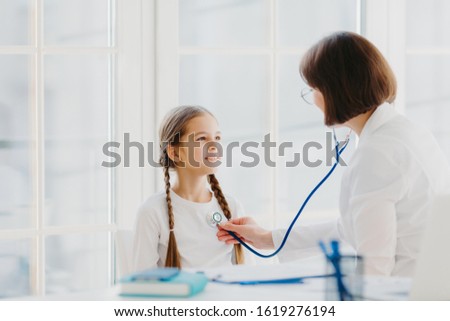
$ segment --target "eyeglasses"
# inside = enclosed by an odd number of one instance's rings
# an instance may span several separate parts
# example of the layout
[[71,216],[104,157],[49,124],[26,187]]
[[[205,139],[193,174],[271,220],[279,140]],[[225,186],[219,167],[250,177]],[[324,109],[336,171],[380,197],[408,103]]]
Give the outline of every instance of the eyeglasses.
[[311,94],[314,90],[315,89],[308,87],[306,87],[302,89],[301,93],[301,97],[306,103],[310,105],[314,105],[314,98]]

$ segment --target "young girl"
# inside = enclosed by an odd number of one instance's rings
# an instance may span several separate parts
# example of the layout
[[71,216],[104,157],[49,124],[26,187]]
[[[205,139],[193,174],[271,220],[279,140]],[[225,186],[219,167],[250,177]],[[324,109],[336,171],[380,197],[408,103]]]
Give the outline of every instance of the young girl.
[[[202,107],[190,106],[181,106],[171,110],[164,119],[160,129],[160,163],[164,172],[165,190],[150,197],[140,207],[136,221],[134,241],[134,271],[155,267],[205,267],[241,264],[245,261],[241,245],[228,245],[218,241],[216,237],[217,228],[208,223],[208,216],[216,212],[223,213],[223,220],[242,216],[242,208],[236,200],[229,196],[225,197],[215,175],[219,158],[213,155],[218,151],[214,145],[222,138],[217,121],[209,111]],[[170,174],[172,170],[176,173],[177,181],[171,187]]]

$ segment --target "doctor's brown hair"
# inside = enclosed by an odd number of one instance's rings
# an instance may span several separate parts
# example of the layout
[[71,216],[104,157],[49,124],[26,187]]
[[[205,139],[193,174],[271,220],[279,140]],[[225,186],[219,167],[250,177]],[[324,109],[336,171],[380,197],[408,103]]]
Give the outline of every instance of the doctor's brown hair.
[[[169,241],[165,264],[166,267],[174,267],[181,268],[181,260],[176,241],[174,230],[174,219],[171,196],[170,195],[170,175],[169,170],[174,168],[178,165],[168,156],[167,148],[169,145],[176,146],[180,143],[180,139],[185,133],[188,124],[190,120],[201,115],[208,114],[214,117],[211,112],[204,108],[199,106],[180,106],[173,109],[167,114],[162,123],[160,129],[160,164],[163,168],[164,172],[165,188],[168,213],[169,229]],[[217,179],[214,174],[209,174],[208,178],[211,188],[226,218],[231,220],[231,213],[228,204]],[[242,247],[239,243],[234,246],[235,261],[238,265],[244,263],[244,259]]]
[[395,77],[388,63],[381,53],[373,44],[363,37],[357,34],[349,32],[336,32],[321,40],[308,50],[302,59],[300,66],[300,73],[308,85],[322,93],[325,105],[325,124],[329,126],[344,123],[354,117],[372,110],[385,102],[392,103],[395,99],[397,86]]

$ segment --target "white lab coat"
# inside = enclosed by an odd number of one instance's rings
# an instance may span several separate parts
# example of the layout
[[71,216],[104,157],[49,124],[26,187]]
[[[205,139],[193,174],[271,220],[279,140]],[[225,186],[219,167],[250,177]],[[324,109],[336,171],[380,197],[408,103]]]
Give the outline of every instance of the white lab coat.
[[[336,221],[296,228],[292,232],[285,247],[278,256],[280,261],[296,259],[316,248],[319,239],[339,238],[350,245],[357,253],[364,256],[365,274],[412,276],[419,252],[421,239],[434,195],[450,191],[450,168],[448,162],[432,135],[426,130],[412,123],[400,114],[390,104],[383,104],[377,108],[365,125],[360,135],[357,149],[344,172],[341,184],[340,205],[340,216]],[[281,243],[285,230],[274,230],[272,235],[276,247]]]

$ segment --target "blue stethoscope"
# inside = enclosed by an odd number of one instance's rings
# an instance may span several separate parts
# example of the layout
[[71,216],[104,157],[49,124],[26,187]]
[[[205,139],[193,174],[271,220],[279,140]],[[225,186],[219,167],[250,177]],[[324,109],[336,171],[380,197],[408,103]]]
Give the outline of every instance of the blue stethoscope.
[[[347,135],[342,147],[339,150],[339,143],[336,136],[335,130],[333,128],[333,137],[335,142],[336,156],[336,161],[326,175],[322,179],[313,189],[306,198],[300,208],[290,225],[286,232],[284,237],[279,247],[273,253],[269,254],[263,254],[255,250],[249,246],[237,236],[234,232],[228,231],[229,234],[247,249],[251,252],[260,257],[265,258],[269,258],[274,256],[278,254],[284,246],[287,240],[294,225],[303,211],[305,207],[311,198],[315,193],[322,185],[331,175],[333,173],[339,162],[340,155],[341,155],[348,145],[350,138],[351,130]],[[224,217],[220,212],[214,212],[207,215],[206,219],[208,224],[214,228],[216,226],[226,219]]]

